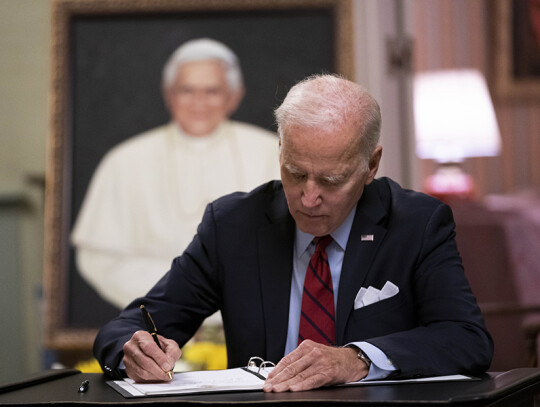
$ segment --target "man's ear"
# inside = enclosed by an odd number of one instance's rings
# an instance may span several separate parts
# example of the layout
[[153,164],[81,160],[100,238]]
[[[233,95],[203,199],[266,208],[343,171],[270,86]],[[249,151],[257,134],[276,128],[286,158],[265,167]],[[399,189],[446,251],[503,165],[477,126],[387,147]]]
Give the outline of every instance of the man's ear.
[[368,177],[366,181],[366,185],[370,184],[375,178],[376,174],[377,174],[381,158],[382,158],[382,146],[378,145],[375,149],[370,158],[369,163],[369,167],[368,169],[369,173]]
[[233,91],[229,91],[227,106],[227,115],[230,116],[237,110],[245,94],[245,92],[244,88],[241,88],[241,89]]

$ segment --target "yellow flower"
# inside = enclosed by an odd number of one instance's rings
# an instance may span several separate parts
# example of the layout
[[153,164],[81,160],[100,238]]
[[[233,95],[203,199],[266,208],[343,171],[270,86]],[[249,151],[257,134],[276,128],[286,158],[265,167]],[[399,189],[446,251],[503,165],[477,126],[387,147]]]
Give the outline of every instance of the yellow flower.
[[226,347],[224,344],[220,344],[204,341],[194,342],[184,347],[182,358],[192,366],[196,370],[210,370],[227,369],[227,362]]
[[89,359],[91,360],[87,360],[79,361],[74,367],[74,368],[79,370],[83,373],[102,373],[102,371],[101,367],[96,359]]

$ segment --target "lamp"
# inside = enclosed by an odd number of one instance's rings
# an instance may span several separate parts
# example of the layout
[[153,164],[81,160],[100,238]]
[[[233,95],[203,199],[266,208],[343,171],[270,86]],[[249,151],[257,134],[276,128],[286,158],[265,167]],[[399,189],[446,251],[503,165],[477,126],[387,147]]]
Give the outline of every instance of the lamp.
[[463,171],[461,164],[467,157],[497,156],[501,148],[501,139],[495,113],[484,77],[479,71],[468,69],[435,71],[419,73],[414,77],[414,114],[417,157],[425,159],[433,159],[439,164],[436,173],[427,179],[425,186],[427,192],[444,200],[455,198],[473,198],[475,188],[472,178]]

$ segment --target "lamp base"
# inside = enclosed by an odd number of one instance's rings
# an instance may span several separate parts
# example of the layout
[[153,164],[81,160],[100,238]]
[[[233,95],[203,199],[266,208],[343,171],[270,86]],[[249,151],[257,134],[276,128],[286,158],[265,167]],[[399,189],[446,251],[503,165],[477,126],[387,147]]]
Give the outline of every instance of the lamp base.
[[465,173],[459,164],[455,163],[446,163],[440,165],[435,173],[427,178],[424,185],[426,193],[439,199],[444,202],[448,203],[456,199],[465,200],[473,200],[475,197],[475,185],[471,176]]

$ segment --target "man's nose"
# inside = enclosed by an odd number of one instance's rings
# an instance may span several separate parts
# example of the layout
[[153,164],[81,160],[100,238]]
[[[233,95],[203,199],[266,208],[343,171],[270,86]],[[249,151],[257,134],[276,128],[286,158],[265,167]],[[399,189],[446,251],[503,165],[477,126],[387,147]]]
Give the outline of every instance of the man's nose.
[[203,90],[198,90],[194,92],[193,97],[193,103],[206,103],[208,97],[205,91]]
[[316,183],[310,180],[308,180],[304,186],[302,196],[302,203],[304,207],[309,208],[314,207],[320,204],[321,202],[320,190]]

